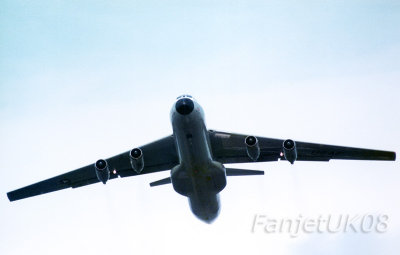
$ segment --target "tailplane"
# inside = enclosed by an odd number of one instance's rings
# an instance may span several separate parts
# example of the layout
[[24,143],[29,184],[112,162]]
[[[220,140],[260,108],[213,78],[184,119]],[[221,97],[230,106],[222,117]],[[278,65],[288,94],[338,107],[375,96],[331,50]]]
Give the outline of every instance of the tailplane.
[[[240,176],[259,175],[264,175],[264,171],[258,170],[239,169],[233,168],[226,168],[226,176]],[[168,178],[161,179],[150,183],[150,186],[153,187],[162,185],[169,184],[171,183],[171,179],[170,177],[166,177]]]

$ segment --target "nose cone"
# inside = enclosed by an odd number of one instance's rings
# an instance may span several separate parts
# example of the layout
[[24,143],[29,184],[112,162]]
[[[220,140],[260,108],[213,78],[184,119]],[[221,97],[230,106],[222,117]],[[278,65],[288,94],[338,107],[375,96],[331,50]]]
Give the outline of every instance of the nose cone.
[[194,104],[192,100],[188,98],[183,98],[181,99],[180,99],[176,102],[175,107],[177,112],[182,115],[186,115],[190,114],[193,110],[194,108]]

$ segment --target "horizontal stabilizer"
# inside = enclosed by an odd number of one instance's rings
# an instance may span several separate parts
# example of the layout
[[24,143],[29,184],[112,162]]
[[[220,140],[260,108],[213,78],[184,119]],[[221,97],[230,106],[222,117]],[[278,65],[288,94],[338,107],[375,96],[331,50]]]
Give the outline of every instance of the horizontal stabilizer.
[[[258,170],[237,169],[235,168],[226,168],[226,175],[229,176],[237,176],[256,175],[264,175],[264,171]],[[156,181],[152,182],[150,184],[151,187],[163,185],[172,183],[171,182],[171,178],[169,177]]]
[[169,177],[153,182],[151,182],[150,185],[151,187],[158,186],[166,184],[170,184],[171,182],[171,178]]
[[258,170],[252,170],[242,169],[230,168],[226,168],[226,175],[229,176],[237,176],[254,175],[264,175],[264,171]]

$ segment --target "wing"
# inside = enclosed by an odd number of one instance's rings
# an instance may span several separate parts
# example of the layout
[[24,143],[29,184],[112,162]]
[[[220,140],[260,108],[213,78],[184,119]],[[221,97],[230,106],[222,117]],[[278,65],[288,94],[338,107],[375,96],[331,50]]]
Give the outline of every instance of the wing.
[[[68,188],[75,188],[99,182],[95,171],[94,164],[92,164],[57,176],[28,186],[7,193],[9,200],[12,201],[47,193]],[[167,170],[178,164],[179,160],[177,154],[174,141],[173,136],[169,136],[149,144],[140,147],[143,153],[144,167],[140,175]],[[125,177],[139,175],[138,173],[133,170],[130,164],[129,151],[128,151],[107,159],[106,158],[110,171],[110,180],[119,177]]]
[[[296,141],[297,155],[297,160],[302,161],[328,161],[332,159],[363,160],[395,160],[396,156],[395,152],[376,150],[339,146],[300,142]],[[247,135],[222,132],[210,130],[209,133],[210,142],[214,159],[222,163],[239,163],[254,162],[247,154],[246,146],[244,141]],[[283,144],[284,140],[261,137],[257,137],[260,148],[260,155],[256,162],[276,161],[279,160],[285,160],[283,153]]]

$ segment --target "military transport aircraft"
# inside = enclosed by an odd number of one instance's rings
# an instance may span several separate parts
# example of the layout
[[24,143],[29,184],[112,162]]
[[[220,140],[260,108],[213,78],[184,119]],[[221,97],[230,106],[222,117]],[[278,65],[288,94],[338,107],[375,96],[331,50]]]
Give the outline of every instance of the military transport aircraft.
[[208,130],[205,125],[204,114],[202,108],[193,97],[188,95],[178,96],[171,110],[170,116],[174,134],[161,139],[109,158],[99,160],[93,164],[78,169],[7,193],[9,200],[13,201],[67,188],[75,188],[99,182],[106,184],[108,180],[157,172],[161,171],[170,170],[170,177],[150,183],[151,187],[171,183],[176,192],[188,198],[192,212],[201,220],[210,223],[217,217],[220,209],[219,193],[226,187],[226,176],[263,175],[264,171],[227,168],[222,164],[233,163],[260,162],[286,160],[292,164],[296,161],[328,161],[332,159],[361,160],[395,160],[396,156],[395,152],[327,145],[294,141],[289,139],[285,140]]

